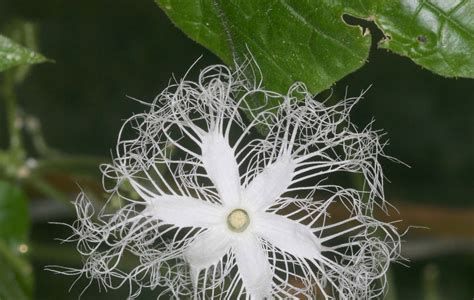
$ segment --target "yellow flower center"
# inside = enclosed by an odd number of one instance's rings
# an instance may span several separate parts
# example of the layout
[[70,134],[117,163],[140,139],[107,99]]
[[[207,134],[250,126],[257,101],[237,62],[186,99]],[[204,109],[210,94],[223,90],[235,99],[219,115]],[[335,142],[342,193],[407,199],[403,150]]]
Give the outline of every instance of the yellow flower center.
[[229,229],[235,232],[243,232],[248,226],[250,222],[249,216],[248,215],[246,211],[242,209],[235,209],[228,215],[227,220],[227,222]]

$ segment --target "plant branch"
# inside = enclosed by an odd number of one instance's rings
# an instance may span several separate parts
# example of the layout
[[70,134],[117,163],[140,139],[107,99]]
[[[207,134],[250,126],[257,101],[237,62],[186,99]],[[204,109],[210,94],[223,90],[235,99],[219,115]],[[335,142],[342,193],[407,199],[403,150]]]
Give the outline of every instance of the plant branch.
[[23,146],[21,135],[21,128],[18,116],[17,105],[17,99],[14,90],[15,83],[13,73],[11,72],[4,72],[3,80],[0,92],[5,105],[8,132],[9,136],[9,148],[17,157],[20,156],[20,157],[24,155],[24,151]]

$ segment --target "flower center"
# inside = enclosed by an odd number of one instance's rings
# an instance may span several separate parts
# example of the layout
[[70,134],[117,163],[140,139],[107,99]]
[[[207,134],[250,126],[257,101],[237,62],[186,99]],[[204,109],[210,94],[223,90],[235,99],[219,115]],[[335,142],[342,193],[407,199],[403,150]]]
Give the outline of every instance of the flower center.
[[242,209],[235,209],[228,215],[227,220],[227,222],[229,229],[235,232],[243,232],[248,226],[250,222],[249,216],[248,215],[246,211]]

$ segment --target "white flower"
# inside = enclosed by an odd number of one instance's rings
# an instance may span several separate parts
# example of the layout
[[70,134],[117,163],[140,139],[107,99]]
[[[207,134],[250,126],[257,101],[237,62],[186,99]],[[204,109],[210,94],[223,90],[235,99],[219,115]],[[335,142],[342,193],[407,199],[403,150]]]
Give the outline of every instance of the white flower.
[[[202,70],[198,82],[182,81],[170,86],[158,96],[148,112],[136,115],[127,121],[120,134],[114,163],[103,167],[106,182],[111,180],[116,183],[106,189],[125,202],[119,210],[109,214],[103,209],[94,223],[92,205],[82,193],[75,202],[79,220],[71,227],[75,234],[69,240],[75,241],[86,263],[82,269],[54,269],[60,273],[85,276],[109,289],[129,285],[133,298],[144,288],[164,287],[162,294],[177,297],[238,299],[242,297],[253,299],[306,297],[365,299],[379,296],[385,289],[385,274],[390,263],[399,256],[399,236],[392,225],[379,222],[371,216],[374,207],[385,207],[382,188],[383,176],[378,160],[383,154],[378,134],[368,126],[359,132],[349,119],[349,111],[359,98],[349,99],[332,106],[314,100],[301,82],[292,86],[286,96],[262,89],[258,83],[251,83],[242,76],[242,70],[233,73],[224,66],[218,65]],[[359,190],[347,185],[336,185],[337,181],[345,182],[349,173],[361,173],[365,181],[364,190]],[[121,191],[126,182],[139,196],[139,200],[127,198]],[[136,257],[136,265],[127,271],[121,264],[129,256]],[[257,101],[263,105],[259,112],[249,109],[249,103]],[[276,110],[263,110],[267,102],[280,103]],[[265,138],[259,138],[255,128],[268,133]],[[250,123],[245,121],[243,110],[252,116]]]

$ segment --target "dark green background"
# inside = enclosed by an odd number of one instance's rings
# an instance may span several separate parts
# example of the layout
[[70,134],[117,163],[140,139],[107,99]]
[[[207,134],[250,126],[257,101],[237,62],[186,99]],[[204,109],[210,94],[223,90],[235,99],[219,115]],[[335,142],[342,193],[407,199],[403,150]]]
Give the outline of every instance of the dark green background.
[[[150,102],[167,84],[172,74],[181,77],[195,60],[202,56],[191,76],[195,76],[200,67],[218,62],[217,58],[189,39],[175,27],[152,1],[115,0],[75,1],[48,0],[44,1],[0,0],[0,25],[11,18],[23,18],[39,24],[40,52],[55,60],[54,64],[37,65],[18,91],[23,111],[40,117],[46,138],[51,146],[72,154],[93,154],[107,157],[114,146],[122,120],[147,108],[132,100],[128,99],[126,95]],[[349,95],[358,95],[361,90],[373,85],[355,110],[353,120],[362,126],[372,119],[376,119],[375,128],[385,129],[390,142],[387,153],[407,163],[411,168],[388,162],[384,166],[391,183],[387,184],[387,198],[442,206],[473,207],[474,181],[474,85],[472,80],[443,78],[420,68],[407,59],[382,50],[372,49],[368,64],[339,82],[334,89],[335,97],[342,97],[347,86]],[[440,299],[471,299],[474,295],[474,256],[470,255],[437,257],[409,263],[410,268],[395,266],[394,279],[397,299],[423,299],[422,283],[423,271],[428,264],[440,270],[439,285]],[[45,255],[33,255],[35,270],[37,299],[75,299],[87,282],[80,282],[67,294],[73,278],[53,275],[42,270],[44,265],[74,263],[65,246],[59,246],[53,239],[67,234],[60,227],[33,220],[32,240],[34,244],[55,246],[58,253],[50,256],[57,259],[44,259]],[[94,285],[84,294],[83,299],[117,299],[118,292],[97,294],[97,289]],[[0,145],[5,145],[5,129],[0,127]],[[153,299],[154,291],[142,294],[141,299]],[[73,219],[61,219],[69,223]]]

